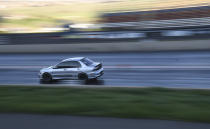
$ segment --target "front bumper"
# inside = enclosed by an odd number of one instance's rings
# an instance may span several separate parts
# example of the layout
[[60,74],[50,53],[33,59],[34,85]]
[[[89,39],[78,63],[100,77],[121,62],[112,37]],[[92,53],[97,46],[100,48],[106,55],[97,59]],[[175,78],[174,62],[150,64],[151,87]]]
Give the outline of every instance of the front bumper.
[[38,75],[39,80],[40,79],[42,79],[42,74],[40,72]]

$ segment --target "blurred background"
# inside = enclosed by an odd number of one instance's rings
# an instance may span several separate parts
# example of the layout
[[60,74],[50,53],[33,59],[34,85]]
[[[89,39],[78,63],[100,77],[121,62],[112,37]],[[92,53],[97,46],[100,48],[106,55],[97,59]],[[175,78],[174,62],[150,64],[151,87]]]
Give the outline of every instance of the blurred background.
[[40,68],[55,64],[63,59],[76,56],[86,56],[96,61],[103,62],[105,69],[104,82],[99,84],[116,85],[144,85],[158,86],[162,85],[191,86],[208,86],[210,77],[208,72],[210,63],[209,59],[210,57],[210,0],[0,0],[0,67],[3,78],[0,78],[0,83],[38,83],[37,74]]
[[[61,38],[57,42],[63,43],[68,42],[75,42],[75,40],[79,40],[79,42],[84,42],[88,41],[83,39],[87,39],[94,43],[97,40],[101,42],[105,40],[114,41],[126,40],[131,41],[138,39],[156,39],[195,38],[208,38],[210,21],[209,23],[210,12],[209,0],[163,0],[95,0],[19,0],[0,0],[0,38],[1,44],[10,44],[17,43],[15,44],[30,43],[55,43],[49,39],[52,38]],[[40,37],[42,40],[35,41],[31,39]],[[20,39],[24,36],[24,41]],[[66,39],[70,39],[67,42]],[[32,33],[34,34],[27,34]]]
[[[98,125],[100,129],[112,126],[117,129],[118,124],[120,129],[131,128],[149,127],[160,128],[174,128],[182,126],[186,129],[191,129],[195,128],[202,129],[209,128],[209,125],[203,126],[199,123],[197,126],[190,122],[188,127],[183,123],[166,121],[164,122],[151,120],[149,121],[143,119],[142,123],[138,122],[136,118],[144,118],[180,120],[188,121],[209,122],[210,94],[208,90],[210,85],[210,0],[0,0],[0,103],[0,112],[11,112],[40,113],[53,114],[92,115],[97,116],[132,117],[135,122],[128,120],[115,122],[114,118],[97,119],[77,118],[73,120],[69,119],[64,115],[62,119],[56,116],[53,122],[52,116],[42,117],[36,117],[24,115],[19,116],[0,114],[0,127],[7,127],[12,128],[24,125],[23,129],[28,127],[33,128],[41,127],[45,124],[48,128],[63,128],[71,125],[81,127],[95,129]],[[126,87],[125,89],[118,88],[110,89],[89,89],[59,88],[45,89],[40,81],[38,76],[40,69],[55,65],[63,60],[72,57],[87,57],[94,61],[103,63],[104,75],[98,79],[89,81],[79,80],[61,80],[50,83],[50,87],[63,86],[101,87]],[[146,89],[142,88],[135,89],[127,87],[161,87],[161,88]],[[162,87],[170,88],[182,88],[191,90],[177,90],[162,89]],[[24,87],[5,87],[5,85],[14,86],[26,86]],[[192,90],[193,88],[198,89],[205,89],[206,91],[199,90],[199,91]]]

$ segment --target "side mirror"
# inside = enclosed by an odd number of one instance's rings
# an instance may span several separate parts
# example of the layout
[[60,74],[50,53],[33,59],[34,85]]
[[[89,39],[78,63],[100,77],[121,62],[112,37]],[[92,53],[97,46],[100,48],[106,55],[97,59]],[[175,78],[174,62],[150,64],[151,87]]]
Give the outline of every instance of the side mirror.
[[52,66],[53,70],[54,69],[58,68],[56,66]]

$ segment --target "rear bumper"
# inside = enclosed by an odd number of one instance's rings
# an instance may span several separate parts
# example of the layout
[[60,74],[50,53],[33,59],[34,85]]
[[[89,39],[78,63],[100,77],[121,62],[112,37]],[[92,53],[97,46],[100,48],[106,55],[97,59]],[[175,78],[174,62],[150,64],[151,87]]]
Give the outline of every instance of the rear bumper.
[[102,67],[101,69],[97,70],[98,71],[91,72],[88,74],[88,78],[93,79],[91,78],[96,78],[101,77],[104,73],[104,71]]

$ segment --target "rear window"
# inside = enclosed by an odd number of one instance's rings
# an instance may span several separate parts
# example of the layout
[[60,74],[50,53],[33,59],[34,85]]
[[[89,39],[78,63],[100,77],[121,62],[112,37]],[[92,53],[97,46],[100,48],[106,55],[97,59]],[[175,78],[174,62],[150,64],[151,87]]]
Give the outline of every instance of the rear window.
[[80,61],[82,62],[86,65],[89,66],[93,64],[93,61],[87,58],[84,58]]

